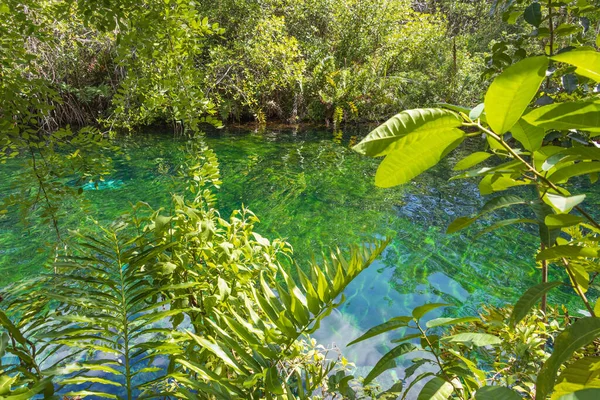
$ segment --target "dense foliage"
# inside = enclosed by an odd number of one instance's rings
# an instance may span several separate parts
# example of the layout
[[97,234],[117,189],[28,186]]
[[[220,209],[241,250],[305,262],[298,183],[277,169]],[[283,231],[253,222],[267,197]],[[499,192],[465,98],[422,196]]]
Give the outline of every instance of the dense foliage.
[[[2,213],[20,211],[25,222],[35,213],[56,232],[55,259],[47,273],[5,288],[1,297],[0,397],[15,400],[33,397],[178,398],[295,398],[360,397],[438,399],[583,399],[599,397],[598,359],[600,328],[600,306],[588,298],[597,285],[600,228],[595,211],[586,209],[584,194],[574,194],[573,181],[586,177],[594,184],[600,171],[598,84],[600,80],[599,8],[594,2],[496,2],[488,15],[486,1],[254,1],[110,0],[102,2],[4,0],[0,8],[0,161],[19,156],[24,161],[22,181],[31,183],[21,193],[4,198]],[[363,379],[355,379],[345,358],[310,339],[322,319],[343,301],[343,289],[382,253],[387,241],[341,250],[292,271],[283,266],[294,265],[290,246],[280,240],[270,240],[253,231],[257,218],[247,209],[235,211],[226,220],[217,212],[214,192],[220,184],[217,160],[198,135],[203,123],[220,126],[223,119],[322,121],[339,129],[343,121],[373,120],[408,107],[371,132],[353,149],[368,156],[384,156],[374,179],[379,187],[405,184],[441,160],[464,141],[478,141],[479,149],[456,163],[454,179],[478,178],[481,195],[495,194],[476,215],[460,217],[447,228],[451,234],[503,209],[525,208],[514,218],[500,220],[481,231],[480,235],[511,224],[528,224],[538,230],[540,283],[528,289],[512,308],[484,307],[480,316],[429,318],[430,312],[449,304],[425,304],[365,332],[350,345],[394,330],[402,336]],[[60,224],[63,196],[76,197],[84,184],[98,184],[110,171],[114,134],[157,123],[169,123],[174,133],[190,134],[189,157],[179,169],[189,186],[158,210],[142,202],[109,226],[98,226],[93,233],[66,233]],[[413,356],[402,380],[379,392],[370,384],[404,354]],[[548,303],[547,292],[566,286],[581,300],[584,315]],[[548,280],[550,268],[563,278]]]
[[[585,194],[573,194],[569,182],[586,175],[593,184],[598,178],[600,151],[595,141],[600,113],[597,85],[600,80],[600,53],[588,45],[597,40],[597,34],[589,31],[590,18],[597,17],[599,9],[585,2],[575,6],[528,4],[523,11],[520,4],[510,5],[506,12],[512,20],[523,14],[525,21],[536,28],[535,36],[546,38],[543,42],[544,55],[534,55],[539,51],[533,42],[527,47],[535,54],[524,58],[506,68],[494,79],[485,95],[484,102],[470,109],[446,104],[443,108],[404,110],[373,131],[355,147],[356,151],[372,156],[385,156],[375,176],[375,184],[385,187],[406,183],[432,166],[467,139],[483,141],[483,151],[473,152],[456,164],[455,170],[464,171],[451,179],[480,178],[479,189],[482,195],[508,192],[491,198],[476,215],[457,218],[448,228],[448,233],[456,232],[502,208],[527,207],[529,216],[499,220],[481,231],[480,235],[508,225],[529,223],[539,230],[540,250],[536,257],[539,266],[541,283],[527,290],[516,304],[509,316],[494,317],[497,323],[484,322],[483,331],[455,328],[459,332],[449,336],[434,334],[436,327],[480,320],[476,317],[444,318],[419,323],[425,313],[444,304],[429,304],[415,309],[412,316],[401,316],[372,329],[355,342],[395,329],[408,327],[417,332],[403,337],[402,341],[417,337],[421,339],[421,347],[431,353],[432,359],[417,359],[415,369],[426,363],[435,363],[439,368],[437,375],[429,372],[417,376],[406,390],[405,395],[417,381],[434,375],[422,388],[418,398],[521,398],[523,394],[529,398],[593,398],[598,396],[594,363],[597,358],[599,333],[598,306],[591,303],[586,294],[594,285],[594,278],[599,273],[597,240],[600,234],[600,226],[594,215],[584,209]],[[529,346],[509,351],[504,346],[508,338],[498,334],[498,323],[511,326],[509,333],[518,335],[520,324],[539,300],[542,318],[547,320],[553,314],[550,333],[536,334],[537,350]],[[548,314],[546,293],[562,285],[569,285],[587,310],[584,317],[570,318],[568,313]],[[389,367],[389,359],[417,350],[416,346],[404,342],[383,357],[367,378],[372,379]],[[564,273],[562,280],[548,281],[549,269],[554,266]],[[516,44],[501,42],[493,47],[505,49]],[[516,336],[520,346],[535,342]],[[532,187],[530,191],[514,191],[518,187]],[[523,354],[506,359],[515,350]],[[495,371],[490,380],[486,368]],[[524,56],[528,53],[522,47],[517,50]],[[464,346],[460,352],[455,349],[456,343]],[[571,24],[576,17],[581,25]],[[515,364],[529,359],[524,366]]]

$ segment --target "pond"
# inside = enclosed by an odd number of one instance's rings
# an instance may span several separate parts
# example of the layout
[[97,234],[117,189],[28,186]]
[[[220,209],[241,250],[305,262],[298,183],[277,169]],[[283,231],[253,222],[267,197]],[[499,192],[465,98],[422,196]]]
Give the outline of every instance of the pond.
[[[384,255],[354,281],[346,291],[346,302],[326,319],[315,336],[324,344],[335,343],[351,361],[364,368],[374,365],[386,349],[380,337],[365,341],[358,351],[344,345],[369,328],[392,317],[409,314],[411,309],[426,302],[452,303],[455,307],[431,313],[432,318],[445,314],[476,315],[484,303],[498,304],[501,299],[513,301],[529,286],[539,281],[539,272],[535,269],[536,232],[508,227],[474,239],[479,224],[461,234],[445,235],[446,226],[456,217],[474,213],[485,201],[478,194],[476,181],[448,180],[453,174],[451,168],[460,154],[454,153],[435,168],[409,184],[391,189],[379,189],[374,186],[374,175],[379,161],[361,156],[348,148],[367,133],[368,129],[347,130],[344,135],[322,130],[267,130],[259,133],[238,128],[207,133],[205,140],[218,154],[223,182],[218,198],[221,214],[225,216],[243,205],[251,209],[261,220],[256,230],[264,237],[285,237],[293,247],[299,264],[333,246],[343,248],[375,238],[388,236],[393,238]],[[63,227],[73,229],[92,224],[92,218],[105,223],[129,209],[131,203],[145,201],[156,207],[167,204],[171,192],[177,183],[173,173],[184,157],[185,141],[168,134],[153,133],[135,136],[119,141],[128,157],[115,155],[115,172],[96,188],[92,184],[84,188],[85,213],[79,209],[80,202],[65,205],[67,211],[59,220]],[[50,227],[34,225],[25,228],[12,212],[0,218],[0,286],[34,274],[48,261],[48,245],[54,238]],[[0,167],[0,200],[13,191],[20,170],[16,161]],[[554,301],[576,304],[570,294],[557,292]],[[597,194],[589,200],[598,203]]]

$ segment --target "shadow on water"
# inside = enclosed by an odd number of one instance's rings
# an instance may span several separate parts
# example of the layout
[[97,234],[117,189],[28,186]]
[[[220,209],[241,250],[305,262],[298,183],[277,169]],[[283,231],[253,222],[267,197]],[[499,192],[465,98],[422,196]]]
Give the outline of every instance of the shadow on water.
[[[536,233],[509,226],[473,241],[475,228],[459,234],[445,235],[445,228],[456,217],[473,213],[483,204],[474,181],[448,180],[452,175],[451,167],[460,154],[455,153],[435,168],[405,186],[382,190],[374,186],[374,175],[379,161],[358,155],[348,148],[367,131],[348,132],[342,135],[317,130],[252,132],[240,130],[224,130],[207,134],[205,141],[217,152],[224,184],[218,194],[221,212],[224,216],[243,205],[251,209],[262,220],[257,230],[266,237],[284,237],[293,245],[299,265],[332,246],[343,248],[379,237],[391,237],[392,241],[382,257],[354,281],[346,291],[346,302],[324,321],[316,336],[322,343],[334,343],[359,367],[372,366],[386,350],[380,338],[369,339],[360,347],[360,352],[344,345],[369,328],[395,316],[408,315],[413,308],[426,302],[446,302],[457,306],[431,313],[430,319],[442,314],[477,314],[482,303],[498,303],[500,299],[514,301],[523,290],[538,280],[534,257],[537,245]],[[173,176],[184,155],[183,141],[174,139],[169,135],[139,135],[122,141],[127,157],[115,156],[115,173],[97,186],[91,185],[82,193],[89,216],[106,223],[129,209],[130,202],[145,201],[155,207],[166,206],[171,192],[180,184]],[[18,215],[9,214],[0,219],[0,285],[37,273],[49,257],[48,244],[53,241],[52,230],[35,225],[24,227],[18,223]],[[0,166],[0,199],[10,192],[20,170],[16,163]],[[86,229],[93,225],[90,219],[74,211],[76,204],[59,221],[68,229]],[[566,304],[573,300],[567,293],[557,293],[555,301]],[[600,195],[595,192],[590,198],[597,205]]]

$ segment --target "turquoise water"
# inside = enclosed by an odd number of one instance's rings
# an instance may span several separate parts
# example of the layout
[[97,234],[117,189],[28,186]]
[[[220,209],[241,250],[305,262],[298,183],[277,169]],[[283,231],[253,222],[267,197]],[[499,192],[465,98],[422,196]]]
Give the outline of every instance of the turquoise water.
[[[539,274],[535,268],[536,232],[508,227],[473,241],[475,229],[454,235],[445,235],[445,228],[456,217],[473,213],[485,202],[478,194],[476,181],[447,181],[452,176],[451,167],[459,154],[453,154],[434,169],[407,185],[391,189],[377,189],[373,183],[378,160],[362,157],[348,148],[368,132],[364,129],[342,135],[317,130],[252,132],[245,130],[223,130],[207,134],[205,140],[218,154],[223,182],[218,197],[222,216],[243,205],[251,209],[262,220],[256,231],[267,237],[285,237],[292,245],[299,263],[332,246],[344,247],[389,235],[393,240],[383,256],[352,283],[346,292],[347,301],[324,322],[316,337],[324,343],[336,343],[349,358],[360,366],[374,365],[385,349],[380,338],[366,341],[359,352],[344,348],[345,344],[372,326],[392,317],[409,314],[411,309],[426,302],[443,302],[456,304],[455,308],[432,313],[431,318],[444,313],[477,314],[482,303],[499,303],[499,298],[513,301],[529,286],[537,282]],[[167,204],[171,193],[179,184],[174,172],[185,156],[185,141],[166,134],[148,134],[120,140],[128,157],[114,155],[115,172],[97,186],[88,184],[78,199],[65,204],[59,221],[62,231],[92,226],[92,218],[106,223],[130,208],[128,204],[143,200],[156,207]],[[0,217],[0,285],[37,273],[47,261],[55,235],[49,226],[23,226],[15,212]],[[15,191],[21,169],[16,161],[0,167],[0,199]],[[553,301],[576,304],[570,294],[557,292]],[[599,196],[593,196],[589,200],[597,206]]]

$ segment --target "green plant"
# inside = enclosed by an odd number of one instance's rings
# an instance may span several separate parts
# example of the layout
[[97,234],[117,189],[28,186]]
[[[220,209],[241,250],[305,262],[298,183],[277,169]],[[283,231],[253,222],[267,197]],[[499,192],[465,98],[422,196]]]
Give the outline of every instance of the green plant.
[[[534,188],[534,199],[526,199],[524,191],[497,196],[489,200],[476,215],[458,218],[448,228],[449,233],[455,232],[500,209],[512,207],[527,207],[531,216],[500,220],[484,230],[480,234],[508,225],[529,224],[539,228],[540,251],[536,257],[541,269],[541,284],[528,290],[514,307],[513,323],[519,322],[540,299],[542,313],[547,310],[546,292],[558,286],[560,282],[548,282],[549,265],[554,264],[563,272],[575,294],[579,296],[589,315],[562,329],[556,336],[554,351],[537,372],[535,393],[536,399],[542,399],[552,392],[558,369],[572,357],[573,352],[593,342],[598,336],[596,311],[585,293],[593,280],[590,276],[599,273],[597,241],[600,225],[581,205],[586,195],[573,195],[565,185],[577,177],[587,175],[593,183],[597,180],[600,153],[593,143],[593,138],[598,135],[599,99],[589,86],[581,85],[579,99],[564,97],[560,91],[552,104],[530,108],[532,100],[548,95],[540,92],[541,85],[549,80],[547,72],[550,62],[571,66],[582,82],[600,82],[600,53],[586,46],[555,54],[551,44],[548,55],[525,58],[504,70],[490,85],[483,103],[471,109],[448,105],[443,108],[407,110],[402,112],[374,130],[353,149],[368,156],[385,156],[376,173],[375,182],[378,186],[388,187],[406,183],[437,163],[467,138],[483,138],[485,151],[474,152],[456,164],[455,170],[468,170],[451,179],[480,178],[479,189],[484,195],[511,190],[522,185]],[[445,399],[455,394],[461,399],[464,395],[453,380],[461,374],[446,374],[440,362],[441,373],[427,388],[437,384]],[[489,166],[478,166],[492,156],[501,160]],[[552,141],[557,139],[569,146],[556,146]],[[506,384],[510,387],[515,383],[507,380]],[[580,339],[572,342],[574,335]]]
[[253,230],[257,219],[249,210],[235,211],[227,221],[215,210],[212,189],[220,184],[216,158],[211,151],[192,142],[195,150],[180,171],[189,178],[188,195],[174,195],[169,210],[153,210],[143,203],[97,235],[76,235],[66,254],[53,264],[53,271],[28,282],[21,282],[4,290],[0,319],[3,329],[2,351],[14,355],[14,361],[3,367],[2,381],[4,393],[12,400],[23,393],[44,392],[44,396],[90,396],[127,399],[159,395],[186,398],[261,398],[287,395],[305,398],[335,390],[346,390],[346,381],[329,381],[329,373],[345,374],[346,363],[342,358],[326,359],[327,350],[310,339],[322,319],[344,300],[340,295],[346,286],[382,252],[387,242],[376,242],[373,246],[351,249],[347,258],[337,249],[319,265],[315,263],[297,270],[299,283],[295,282],[280,263],[281,257],[291,257],[290,246],[279,240],[270,241]]

